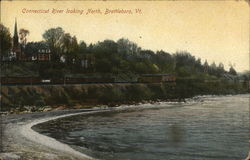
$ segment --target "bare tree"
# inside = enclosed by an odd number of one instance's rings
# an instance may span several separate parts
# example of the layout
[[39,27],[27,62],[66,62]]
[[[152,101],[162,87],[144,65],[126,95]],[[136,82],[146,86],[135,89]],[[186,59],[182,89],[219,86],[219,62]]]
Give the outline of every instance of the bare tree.
[[19,30],[20,39],[20,43],[24,46],[26,45],[27,41],[27,37],[29,34],[30,33],[29,30],[23,29],[23,28]]

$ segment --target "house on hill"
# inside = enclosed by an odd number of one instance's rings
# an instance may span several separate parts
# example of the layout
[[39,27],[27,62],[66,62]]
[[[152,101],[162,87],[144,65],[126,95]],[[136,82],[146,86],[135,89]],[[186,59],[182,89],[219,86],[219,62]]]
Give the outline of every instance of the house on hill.
[[25,47],[24,52],[28,60],[37,61],[50,61],[51,59],[51,51],[48,45],[44,42],[29,42],[31,43],[27,43],[27,45]]

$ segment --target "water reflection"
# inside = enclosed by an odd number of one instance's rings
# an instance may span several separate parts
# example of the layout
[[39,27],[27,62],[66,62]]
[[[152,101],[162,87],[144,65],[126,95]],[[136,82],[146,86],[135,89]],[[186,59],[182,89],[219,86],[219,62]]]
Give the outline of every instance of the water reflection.
[[171,144],[172,145],[176,147],[177,147],[183,143],[185,139],[185,131],[183,125],[177,124],[173,124],[169,126],[169,131],[167,136],[169,137],[169,140]]

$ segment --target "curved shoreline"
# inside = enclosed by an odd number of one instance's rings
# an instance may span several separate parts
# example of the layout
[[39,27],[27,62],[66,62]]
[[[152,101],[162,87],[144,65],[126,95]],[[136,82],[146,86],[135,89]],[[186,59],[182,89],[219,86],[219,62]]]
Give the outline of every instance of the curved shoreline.
[[95,158],[89,156],[75,150],[68,145],[60,142],[55,139],[39,133],[33,130],[32,126],[40,124],[48,121],[71,116],[83,114],[91,114],[95,113],[112,111],[133,110],[151,108],[154,106],[151,104],[147,104],[150,106],[144,107],[140,105],[126,105],[112,108],[108,108],[86,109],[66,110],[62,110],[47,112],[40,112],[30,113],[11,115],[1,117],[2,119],[2,126],[4,129],[2,140],[3,148],[2,152],[0,152],[0,159],[12,159],[13,157],[17,157],[14,159],[25,159],[48,160],[73,160],[71,159],[80,160],[94,160]]
[[[76,113],[66,113],[62,115],[45,117],[43,118],[35,119],[34,121],[30,122],[27,123],[18,127],[18,130],[21,135],[30,141],[37,143],[45,147],[50,148],[57,151],[61,153],[61,152],[69,154],[81,159],[82,160],[98,160],[98,159],[91,157],[72,148],[68,145],[58,141],[57,140],[53,138],[39,133],[32,129],[33,126],[48,122],[49,121],[67,117],[79,115],[88,114],[93,114],[102,112],[119,111],[130,110],[147,109],[156,107],[154,105],[149,103],[150,104],[146,104],[147,105],[143,107],[140,105],[145,105],[145,104],[131,105],[127,106],[123,106],[111,108],[103,109],[98,109],[90,111],[85,112],[81,111]],[[176,102],[179,103],[181,102]]]
[[32,127],[48,121],[55,120],[61,118],[83,114],[91,114],[103,112],[113,111],[117,111],[133,109],[144,109],[139,105],[132,105],[128,106],[123,106],[111,108],[107,108],[87,109],[65,110],[61,110],[48,112],[39,112],[23,114],[11,115],[2,117],[2,126],[4,129],[2,140],[3,148],[2,152],[0,152],[0,159],[6,160],[11,159],[16,160],[25,159],[48,160],[85,160],[98,160],[94,158],[77,151],[72,148],[68,145],[58,141],[55,139],[39,133],[33,130]]
[[[62,160],[72,159],[79,160],[77,159],[86,160],[95,160],[91,157],[75,150],[68,145],[60,142],[55,139],[39,133],[33,130],[32,127],[41,123],[66,117],[85,114],[93,114],[101,112],[118,111],[144,109],[154,108],[154,104],[140,104],[138,105],[122,106],[113,108],[99,109],[101,108],[96,109],[82,110],[84,109],[70,110],[66,110],[47,112],[26,114],[14,115],[10,115],[3,118],[4,131],[4,135],[3,140],[7,142],[4,142],[9,145],[10,144],[4,152],[8,154],[13,154],[19,156],[17,159],[26,159],[49,160]],[[4,155],[0,152],[0,158],[4,159]],[[180,103],[179,101],[174,103]],[[143,105],[144,107],[140,106]]]
[[68,145],[60,142],[55,139],[39,133],[33,130],[32,126],[49,121],[65,117],[83,114],[88,114],[107,111],[108,110],[98,109],[96,110],[92,110],[88,111],[84,110],[73,110],[75,111],[69,110],[48,112],[17,115],[2,117],[3,121],[3,125],[2,126],[4,130],[2,140],[2,152],[0,152],[0,159],[6,160],[9,159],[26,159],[49,160],[70,160],[74,159],[78,160],[94,160],[96,159],[75,150]]
[[[24,136],[30,140],[56,150],[71,154],[77,156],[77,157],[92,160],[94,160],[95,159],[91,157],[75,150],[66,144],[60,142],[55,139],[44,135],[37,132],[32,129],[32,126],[36,125],[53,120],[54,120],[65,117],[77,115],[82,114],[86,114],[90,112],[83,112],[81,113],[77,113],[69,114],[58,116],[47,118],[42,119],[23,125],[20,129],[20,133]],[[95,111],[91,112],[92,113]]]

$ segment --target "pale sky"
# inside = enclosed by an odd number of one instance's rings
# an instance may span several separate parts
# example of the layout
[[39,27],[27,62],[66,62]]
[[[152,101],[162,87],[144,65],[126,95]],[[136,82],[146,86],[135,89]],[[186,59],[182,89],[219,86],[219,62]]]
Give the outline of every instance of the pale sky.
[[[15,17],[17,18],[18,29],[23,28],[30,30],[28,41],[38,41],[42,40],[42,35],[47,29],[60,26],[67,32],[77,37],[78,41],[83,40],[88,44],[106,39],[117,40],[123,37],[135,42],[144,49],[150,49],[154,51],[162,49],[170,53],[186,50],[196,57],[200,57],[203,63],[207,59],[209,63],[216,62],[217,65],[221,61],[227,70],[229,63],[235,64],[236,71],[249,70],[249,20],[249,4],[244,1],[193,1],[188,1],[1,1],[1,23],[10,29],[13,36]],[[133,14],[124,14],[118,13],[108,14],[104,15],[105,9],[116,9],[131,10]],[[86,15],[87,9],[100,9],[103,14],[90,14]],[[49,13],[22,13],[26,10],[49,10]],[[73,9],[84,10],[83,14],[77,13],[66,14],[67,9]],[[63,13],[52,14],[53,8],[63,10]],[[135,13],[135,9],[141,9],[141,14]]]

